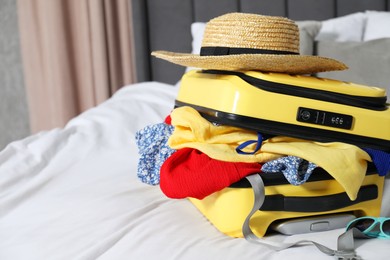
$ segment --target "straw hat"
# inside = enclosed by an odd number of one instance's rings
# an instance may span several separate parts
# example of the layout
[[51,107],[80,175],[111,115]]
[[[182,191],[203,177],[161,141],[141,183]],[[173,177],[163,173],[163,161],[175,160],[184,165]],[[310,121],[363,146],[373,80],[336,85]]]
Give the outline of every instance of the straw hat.
[[210,20],[206,25],[200,55],[165,51],[153,51],[152,55],[179,65],[204,69],[231,70],[237,71],[254,70],[295,74],[307,74],[327,71],[348,69],[346,65],[336,60],[319,56],[299,55],[299,30],[295,22],[289,19],[282,17],[242,13],[229,13]]

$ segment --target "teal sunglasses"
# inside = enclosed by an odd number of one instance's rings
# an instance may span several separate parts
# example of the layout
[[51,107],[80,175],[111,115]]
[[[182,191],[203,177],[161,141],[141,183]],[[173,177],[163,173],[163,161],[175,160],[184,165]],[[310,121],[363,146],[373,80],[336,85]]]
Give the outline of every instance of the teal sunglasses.
[[390,239],[390,218],[382,217],[360,217],[349,222],[347,226],[347,230],[354,228],[358,229],[361,232],[368,237],[373,238],[375,238]]

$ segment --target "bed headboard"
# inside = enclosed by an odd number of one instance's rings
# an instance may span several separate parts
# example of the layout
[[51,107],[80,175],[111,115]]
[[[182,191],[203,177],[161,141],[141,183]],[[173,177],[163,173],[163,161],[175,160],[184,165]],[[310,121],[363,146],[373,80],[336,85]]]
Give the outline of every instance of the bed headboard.
[[191,35],[190,31],[191,23],[196,21],[205,22],[216,16],[229,12],[243,12],[283,16],[297,21],[302,20],[323,20],[365,10],[389,11],[390,5],[390,0],[275,0],[271,1],[239,0],[131,0],[132,4],[134,41],[136,57],[137,81],[158,81],[172,84],[178,81],[184,72],[185,68],[151,57],[150,52],[154,50],[166,50],[178,52],[191,52]]

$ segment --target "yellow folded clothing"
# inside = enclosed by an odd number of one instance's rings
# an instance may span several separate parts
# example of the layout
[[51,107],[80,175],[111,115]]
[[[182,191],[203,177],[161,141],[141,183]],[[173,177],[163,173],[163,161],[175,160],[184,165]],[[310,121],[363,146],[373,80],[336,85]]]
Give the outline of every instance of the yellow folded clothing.
[[[238,154],[235,149],[241,144],[249,140],[257,140],[257,132],[229,126],[218,126],[211,123],[202,117],[194,108],[184,106],[174,109],[171,114],[172,122],[171,122],[175,129],[168,141],[168,145],[174,149],[179,149],[187,147],[196,149],[206,154],[211,158],[224,161],[239,162],[266,162],[287,155],[293,155],[314,163],[328,172],[345,190],[351,200],[355,200],[367,170],[367,161],[371,161],[370,156],[364,151],[356,146],[340,142],[322,143],[287,137],[279,136],[267,139],[262,144],[261,149],[253,154]],[[253,151],[255,144],[246,148]]]
[[[238,162],[266,162],[280,157],[282,155],[263,152],[250,155],[238,154],[235,150],[238,145],[249,140],[257,140],[257,133],[253,131],[245,130],[241,128],[226,126],[217,126],[204,119],[197,111],[190,107],[185,106],[174,109],[171,114],[171,123],[175,128],[172,135],[168,140],[168,144],[172,149],[191,148],[196,149],[206,154],[211,158],[223,161]],[[248,150],[253,149],[253,146],[248,146]]]

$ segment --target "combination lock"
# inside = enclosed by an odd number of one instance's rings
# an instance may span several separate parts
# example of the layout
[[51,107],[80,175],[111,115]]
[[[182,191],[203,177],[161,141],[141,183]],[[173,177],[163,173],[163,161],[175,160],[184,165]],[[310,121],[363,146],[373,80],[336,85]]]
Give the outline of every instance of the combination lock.
[[348,129],[348,130],[352,128],[353,121],[353,117],[350,115],[343,114],[325,111],[308,108],[303,107],[299,107],[297,114],[297,121],[302,122],[320,125],[344,129]]

